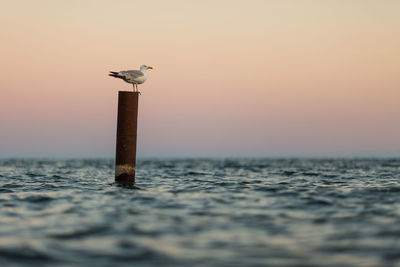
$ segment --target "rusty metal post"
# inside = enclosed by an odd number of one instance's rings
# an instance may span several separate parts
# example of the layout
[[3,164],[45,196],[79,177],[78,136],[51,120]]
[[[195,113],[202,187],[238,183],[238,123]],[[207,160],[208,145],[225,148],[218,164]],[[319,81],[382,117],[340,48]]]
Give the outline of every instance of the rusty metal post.
[[137,127],[138,105],[139,92],[118,91],[118,111],[117,124],[116,147],[115,172],[115,181],[132,186],[135,182],[136,154],[137,134]]

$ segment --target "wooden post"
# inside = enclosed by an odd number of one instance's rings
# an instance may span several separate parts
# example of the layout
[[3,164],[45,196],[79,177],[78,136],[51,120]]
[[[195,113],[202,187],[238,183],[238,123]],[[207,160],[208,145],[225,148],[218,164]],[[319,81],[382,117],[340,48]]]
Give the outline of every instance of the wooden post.
[[115,172],[115,181],[128,185],[133,185],[135,182],[136,156],[137,134],[138,101],[139,96],[139,92],[118,91],[118,111],[117,124],[116,147]]

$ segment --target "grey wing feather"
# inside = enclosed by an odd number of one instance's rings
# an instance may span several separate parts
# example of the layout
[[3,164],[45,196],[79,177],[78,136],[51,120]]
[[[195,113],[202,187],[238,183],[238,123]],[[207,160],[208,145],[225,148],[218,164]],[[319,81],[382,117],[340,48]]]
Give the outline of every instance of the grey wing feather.
[[135,70],[130,70],[126,71],[121,71],[120,74],[124,76],[125,76],[126,79],[132,79],[132,80],[142,76],[144,75],[141,71]]

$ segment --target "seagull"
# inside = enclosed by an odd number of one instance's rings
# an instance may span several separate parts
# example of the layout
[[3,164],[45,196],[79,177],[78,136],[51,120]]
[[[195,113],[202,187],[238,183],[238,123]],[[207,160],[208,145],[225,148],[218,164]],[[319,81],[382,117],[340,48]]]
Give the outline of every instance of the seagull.
[[[138,91],[138,89],[137,85],[145,82],[147,78],[147,70],[149,69],[153,69],[152,67],[145,65],[141,65],[139,70],[134,70],[120,71],[118,72],[110,71],[109,77],[110,76],[121,79],[128,83],[131,83],[133,86],[133,91],[137,91]],[[135,90],[135,86],[136,86],[136,90]]]

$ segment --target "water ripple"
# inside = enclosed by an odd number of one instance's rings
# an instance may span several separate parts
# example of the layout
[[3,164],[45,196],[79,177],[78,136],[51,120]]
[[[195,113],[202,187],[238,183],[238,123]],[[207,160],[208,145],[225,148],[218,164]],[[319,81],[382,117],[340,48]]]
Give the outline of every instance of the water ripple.
[[0,266],[111,266],[153,265],[170,266],[394,266],[399,262],[400,214],[400,159],[320,159],[316,160],[294,159],[229,159],[149,160],[137,161],[137,184],[133,187],[120,186],[113,181],[113,160],[0,160]]

